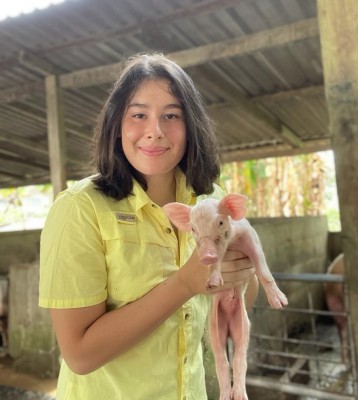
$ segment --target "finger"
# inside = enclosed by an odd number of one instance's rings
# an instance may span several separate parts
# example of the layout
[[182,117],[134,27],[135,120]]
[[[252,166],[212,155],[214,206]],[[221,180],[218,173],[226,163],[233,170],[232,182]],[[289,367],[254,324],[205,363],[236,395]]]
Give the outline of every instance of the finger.
[[224,261],[229,260],[235,260],[245,258],[248,256],[246,255],[240,251],[232,249],[228,249],[225,254],[223,259]]
[[250,267],[250,268],[238,271],[227,272],[222,274],[224,281],[224,283],[229,283],[233,282],[240,283],[240,281],[248,279],[253,275],[255,274],[255,272],[254,268]]
[[226,261],[222,263],[221,267],[221,271],[224,272],[237,271],[242,269],[246,269],[252,267],[253,267],[252,264],[248,258],[242,258],[244,259],[236,260]]
[[250,278],[249,276],[246,280],[242,280],[233,282],[225,282],[224,285],[219,285],[221,286],[211,288],[207,288],[206,293],[211,295],[219,293],[225,290],[241,287],[239,286],[245,286],[248,282]]

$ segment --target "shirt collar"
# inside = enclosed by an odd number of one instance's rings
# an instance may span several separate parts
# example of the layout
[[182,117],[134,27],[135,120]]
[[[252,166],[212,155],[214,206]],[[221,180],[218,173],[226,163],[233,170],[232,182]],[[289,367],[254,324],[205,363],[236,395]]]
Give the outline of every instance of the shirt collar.
[[[176,201],[186,204],[190,205],[194,204],[195,200],[195,194],[192,189],[187,187],[186,182],[186,178],[184,174],[178,166],[175,171],[176,189]],[[133,182],[133,195],[128,195],[128,200],[132,206],[139,218],[141,218],[141,209],[148,204],[152,204],[152,202],[144,190],[138,182],[135,179]]]

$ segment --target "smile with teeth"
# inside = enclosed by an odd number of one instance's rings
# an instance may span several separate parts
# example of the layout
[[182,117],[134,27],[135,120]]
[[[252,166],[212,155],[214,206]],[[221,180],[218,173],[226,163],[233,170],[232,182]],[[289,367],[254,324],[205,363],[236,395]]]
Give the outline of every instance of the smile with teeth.
[[165,153],[168,149],[167,147],[141,147],[139,148],[144,155],[151,156],[159,156]]

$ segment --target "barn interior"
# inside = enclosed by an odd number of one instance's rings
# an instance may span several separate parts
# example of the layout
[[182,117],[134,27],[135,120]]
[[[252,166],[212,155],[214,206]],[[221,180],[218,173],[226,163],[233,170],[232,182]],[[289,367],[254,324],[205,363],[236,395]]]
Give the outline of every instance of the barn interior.
[[[91,143],[96,120],[125,60],[136,53],[161,52],[176,62],[190,75],[205,101],[209,114],[214,121],[222,163],[333,150],[342,230],[335,234],[329,232],[325,216],[290,218],[259,218],[251,221],[261,238],[268,261],[276,278],[288,294],[291,310],[280,312],[269,311],[262,295],[252,313],[252,346],[262,350],[251,353],[248,385],[255,398],[266,398],[268,389],[272,389],[274,398],[290,399],[357,399],[356,375],[358,332],[357,290],[358,286],[358,227],[358,112],[358,3],[353,0],[67,0],[62,3],[0,22],[0,188],[52,183],[55,195],[66,187],[66,181],[80,179],[94,172],[91,162]],[[2,339],[2,347],[6,354],[3,368],[8,367],[53,381],[58,371],[59,352],[47,313],[37,307],[38,246],[41,230],[0,233],[0,271],[7,311],[0,315],[7,337]],[[338,336],[321,346],[320,330],[332,315],[328,313],[324,299],[327,266],[342,251],[345,256],[345,275],[334,282],[345,287],[345,313],[350,329],[349,361],[343,362],[338,351],[333,357],[338,367],[338,377],[328,384],[318,374],[323,353],[337,350]],[[208,385],[213,400],[218,393],[214,379],[208,374]],[[213,362],[208,350],[208,372]],[[47,386],[39,385],[38,391],[47,391]],[[309,334],[300,328],[309,326]]]

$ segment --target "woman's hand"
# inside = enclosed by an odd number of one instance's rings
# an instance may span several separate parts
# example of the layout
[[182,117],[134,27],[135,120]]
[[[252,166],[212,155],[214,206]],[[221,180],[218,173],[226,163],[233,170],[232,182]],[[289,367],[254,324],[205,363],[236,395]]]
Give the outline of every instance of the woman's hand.
[[221,271],[224,282],[224,284],[216,288],[212,288],[208,289],[208,283],[210,275],[210,266],[200,263],[197,251],[193,251],[193,253],[187,262],[178,272],[178,276],[182,285],[187,288],[191,296],[201,293],[204,294],[209,294],[216,293],[223,290],[239,286],[245,284],[254,276],[256,280],[254,267],[246,255],[239,251],[233,250],[229,248],[224,257],[221,267]]
[[223,259],[221,266],[221,272],[224,284],[216,288],[211,288],[206,291],[209,293],[216,293],[222,290],[228,289],[240,286],[247,283],[255,274],[255,269],[248,257],[240,251],[231,249],[229,248],[226,253]]
[[224,282],[224,285],[206,291],[211,294],[220,292],[220,291],[240,286],[247,283],[247,286],[245,292],[245,306],[248,311],[251,309],[257,298],[259,288],[259,284],[254,267],[248,257],[239,251],[228,248],[221,266],[221,271]]

